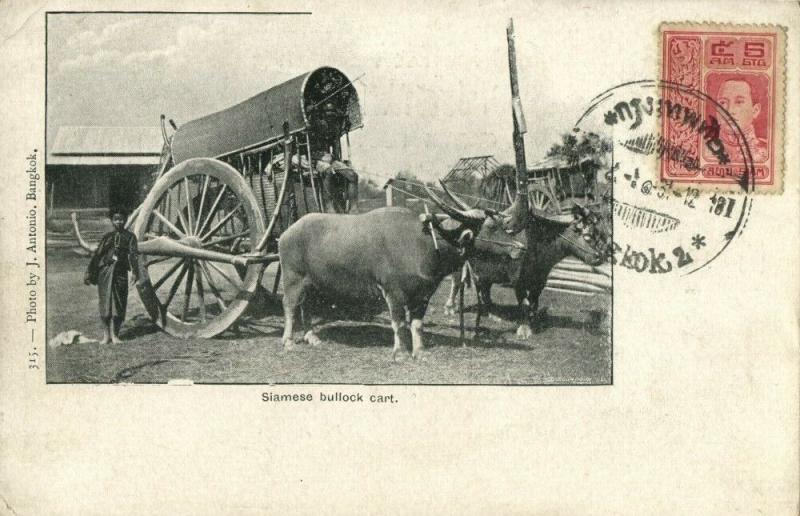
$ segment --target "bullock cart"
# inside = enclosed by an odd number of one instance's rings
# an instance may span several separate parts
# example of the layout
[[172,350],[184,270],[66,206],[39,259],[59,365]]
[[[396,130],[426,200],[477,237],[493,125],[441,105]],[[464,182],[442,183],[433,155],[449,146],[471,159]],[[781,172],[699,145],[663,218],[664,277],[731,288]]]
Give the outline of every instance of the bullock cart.
[[[268,264],[278,261],[277,240],[281,233],[306,212],[330,211],[343,194],[328,179],[324,188],[317,161],[349,166],[349,132],[363,125],[357,93],[351,81],[339,70],[325,66],[294,78],[227,109],[178,126],[170,139],[165,135],[164,153],[155,184],[127,222],[139,240],[141,281],[136,286],[145,308],[157,325],[176,337],[212,337],[221,333],[241,317],[254,299]],[[272,291],[278,288],[279,272]],[[356,199],[344,199],[345,204]]]
[[591,206],[599,206],[603,201],[603,191],[608,188],[598,180],[598,164],[593,158],[585,158],[576,164],[571,164],[558,157],[548,157],[532,165],[529,169],[529,201],[532,207],[542,212],[554,215],[568,213],[576,203],[586,207]]

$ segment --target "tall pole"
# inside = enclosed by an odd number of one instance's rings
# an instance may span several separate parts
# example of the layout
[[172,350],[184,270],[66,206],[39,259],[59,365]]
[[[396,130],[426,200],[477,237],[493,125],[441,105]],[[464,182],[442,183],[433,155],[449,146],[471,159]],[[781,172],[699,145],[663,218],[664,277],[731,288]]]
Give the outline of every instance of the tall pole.
[[512,99],[513,139],[515,154],[517,189],[516,199],[513,206],[510,226],[512,230],[519,230],[527,226],[528,198],[528,177],[523,136],[527,130],[520,98],[516,60],[513,19],[510,19],[507,29],[508,55],[511,92]]

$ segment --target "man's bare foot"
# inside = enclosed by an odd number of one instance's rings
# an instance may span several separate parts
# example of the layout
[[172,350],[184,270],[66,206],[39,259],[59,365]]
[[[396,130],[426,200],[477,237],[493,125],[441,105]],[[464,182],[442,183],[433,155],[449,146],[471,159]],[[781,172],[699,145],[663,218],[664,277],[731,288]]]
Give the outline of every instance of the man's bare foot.
[[110,338],[106,335],[99,341],[100,346],[101,345],[106,345],[110,343],[108,342],[111,342]]
[[117,336],[112,336],[111,341],[113,344],[117,345],[122,343],[122,339],[121,339]]

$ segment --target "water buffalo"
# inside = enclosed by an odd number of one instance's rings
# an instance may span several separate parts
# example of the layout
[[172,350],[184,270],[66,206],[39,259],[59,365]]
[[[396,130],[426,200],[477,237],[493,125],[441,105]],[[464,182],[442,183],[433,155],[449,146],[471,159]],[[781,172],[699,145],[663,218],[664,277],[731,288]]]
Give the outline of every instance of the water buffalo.
[[[393,359],[402,347],[400,332],[406,323],[406,309],[410,315],[413,357],[418,357],[423,347],[422,335],[423,319],[430,299],[443,278],[461,267],[487,215],[485,210],[460,210],[447,205],[429,190],[430,198],[448,215],[443,220],[436,216],[418,216],[408,209],[393,207],[378,209],[361,215],[309,214],[291,226],[279,239],[279,254],[283,277],[285,325],[283,341],[286,350],[294,347],[293,327],[296,309],[304,303],[307,294],[324,296],[343,304],[373,302],[379,294],[388,306],[394,333]],[[304,337],[309,344],[316,345],[321,342],[311,329]]]
[[[509,284],[513,287],[518,303],[520,325],[516,334],[521,338],[528,338],[532,335],[531,327],[538,309],[538,300],[553,267],[565,257],[572,255],[591,265],[598,265],[607,257],[610,247],[610,229],[604,218],[589,209],[577,206],[572,213],[572,220],[557,219],[530,211],[528,222],[524,230],[511,235],[497,219],[487,219],[481,231],[481,235],[469,260],[479,298],[476,333],[479,329],[480,319],[484,312],[493,308],[490,293],[493,284]],[[452,313],[457,296],[464,287],[461,274],[453,274],[451,292],[445,307],[445,313]],[[456,197],[450,196],[458,205],[465,205]]]

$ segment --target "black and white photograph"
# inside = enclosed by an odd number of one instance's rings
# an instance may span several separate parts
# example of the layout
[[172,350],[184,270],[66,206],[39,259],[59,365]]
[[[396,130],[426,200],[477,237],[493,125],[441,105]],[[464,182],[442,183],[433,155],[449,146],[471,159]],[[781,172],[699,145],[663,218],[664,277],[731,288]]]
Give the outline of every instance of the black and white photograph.
[[[434,9],[425,26],[383,24],[386,13],[368,12],[358,17],[321,17],[309,12],[281,13],[48,12],[46,89],[47,352],[46,373],[48,383],[163,383],[264,384],[607,385],[612,384],[612,183],[615,144],[609,135],[574,125],[584,105],[562,112],[558,89],[548,87],[533,51],[534,32],[507,17],[465,18],[462,27],[434,34],[445,13]],[[455,50],[450,39],[461,35],[471,30],[470,53]]]

